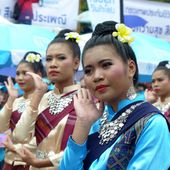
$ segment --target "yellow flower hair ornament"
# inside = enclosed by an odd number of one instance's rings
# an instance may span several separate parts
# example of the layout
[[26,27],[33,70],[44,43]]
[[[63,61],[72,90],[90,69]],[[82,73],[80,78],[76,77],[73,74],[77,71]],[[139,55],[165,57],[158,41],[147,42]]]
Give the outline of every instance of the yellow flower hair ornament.
[[112,33],[113,37],[117,37],[117,39],[123,43],[128,43],[129,44],[134,41],[134,39],[131,35],[132,31],[132,29],[128,27],[124,24],[116,24],[115,29],[116,27],[117,32],[115,31]]
[[38,54],[30,53],[26,56],[26,59],[25,60],[32,63],[36,62],[40,62],[41,58],[42,57]]
[[77,43],[81,40],[80,35],[76,32],[71,32],[63,34],[65,35],[65,39],[67,40],[71,39],[75,39],[75,40]]

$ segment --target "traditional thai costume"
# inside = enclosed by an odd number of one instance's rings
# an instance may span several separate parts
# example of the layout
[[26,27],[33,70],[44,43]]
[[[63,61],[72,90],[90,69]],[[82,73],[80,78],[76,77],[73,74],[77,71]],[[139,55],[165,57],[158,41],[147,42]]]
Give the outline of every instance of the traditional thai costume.
[[83,144],[76,144],[70,136],[67,146],[64,153],[63,158],[59,166],[59,170],[156,170],[167,170],[170,164],[169,156],[170,150],[170,128],[168,122],[160,112],[160,111],[150,104],[146,102],[142,101],[137,97],[133,100],[126,99],[119,102],[118,107],[118,111],[119,112],[115,113],[110,105],[106,106],[106,111],[108,112],[108,116],[105,112],[100,120],[99,120],[92,126],[91,133],[88,138]]
[[164,102],[161,102],[161,100],[159,98],[157,102],[153,104],[154,106],[158,108],[161,112],[162,113],[163,113],[168,120],[170,124],[170,97],[167,97]]
[[[13,137],[14,133],[20,133],[20,128],[17,127],[17,124],[21,116],[26,109],[29,104],[30,100],[23,97],[16,98],[13,104],[12,111],[6,104],[0,112],[0,132],[3,132],[8,131],[10,134],[11,138],[13,141],[14,146],[17,150],[22,148],[22,144],[15,140],[13,140]],[[8,170],[15,169],[15,170],[19,169],[21,170],[25,170],[29,169],[29,166],[24,162],[22,160],[19,155],[10,151],[6,149],[5,157],[5,161],[4,168],[2,169]],[[31,141],[23,145],[27,148],[32,152],[34,153],[34,152],[36,148],[36,142],[34,137]],[[10,132],[9,130],[10,128]]]
[[[46,168],[40,168],[46,170],[56,170],[63,154],[62,152],[65,148],[69,137],[73,132],[74,126],[76,119],[76,115],[73,104],[73,97],[77,90],[81,87],[78,85],[74,85],[65,87],[61,95],[58,89],[47,92],[43,97],[39,105],[38,114],[34,113],[35,114],[24,114],[21,118],[18,124],[22,129],[19,134],[16,134],[16,138],[21,141],[25,141],[32,133],[36,137],[37,147],[36,156],[38,159],[42,159],[49,158],[53,166]],[[33,167],[30,169],[39,169]]]

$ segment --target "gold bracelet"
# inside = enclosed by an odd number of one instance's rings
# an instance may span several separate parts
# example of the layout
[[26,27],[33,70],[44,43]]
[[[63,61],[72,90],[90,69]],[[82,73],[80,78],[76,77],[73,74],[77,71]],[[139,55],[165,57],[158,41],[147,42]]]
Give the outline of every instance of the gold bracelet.
[[38,108],[37,110],[33,110],[31,106],[29,106],[31,111],[31,112],[35,113],[38,112]]
[[8,106],[7,102],[6,105],[5,105],[8,110],[12,110],[13,108]]

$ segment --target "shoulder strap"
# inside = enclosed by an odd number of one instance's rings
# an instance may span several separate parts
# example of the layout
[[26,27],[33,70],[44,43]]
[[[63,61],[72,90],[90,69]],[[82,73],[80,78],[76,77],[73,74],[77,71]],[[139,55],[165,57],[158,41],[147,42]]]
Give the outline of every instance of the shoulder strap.
[[[93,134],[88,137],[87,145],[88,153],[84,161],[84,170],[88,170],[90,166],[93,161],[100,157],[100,155],[116,141],[120,135],[126,131],[132,126],[139,120],[143,117],[150,114],[155,113],[161,114],[162,115],[159,110],[150,104],[151,103],[146,102],[137,107],[136,108],[130,115],[127,120],[127,121],[124,126],[115,137],[113,140],[108,143],[104,145],[100,145],[99,143],[100,139],[98,138],[99,134],[98,132],[97,132]],[[126,109],[123,109],[119,112],[124,112],[125,110]],[[129,109],[131,105],[129,105],[125,108],[129,107]],[[118,112],[115,117],[117,116]],[[169,128],[170,130],[170,125]],[[114,117],[113,119],[115,119]]]

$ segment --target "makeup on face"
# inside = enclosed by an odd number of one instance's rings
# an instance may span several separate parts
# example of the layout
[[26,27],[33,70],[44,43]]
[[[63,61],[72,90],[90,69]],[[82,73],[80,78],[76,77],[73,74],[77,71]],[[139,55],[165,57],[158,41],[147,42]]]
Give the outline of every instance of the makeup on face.
[[18,65],[16,72],[16,77],[15,79],[18,84],[22,90],[26,91],[30,89],[33,89],[34,87],[34,85],[32,77],[29,75],[25,73],[30,72],[34,72],[30,66],[26,63],[22,63]]
[[87,86],[98,99],[102,98],[105,100],[117,97],[125,91],[126,91],[127,87],[126,88],[127,84],[126,81],[128,76],[125,70],[127,69],[124,63],[119,55],[116,51],[116,50],[106,45],[99,45],[94,47],[87,50],[84,56],[84,63],[85,81]]

